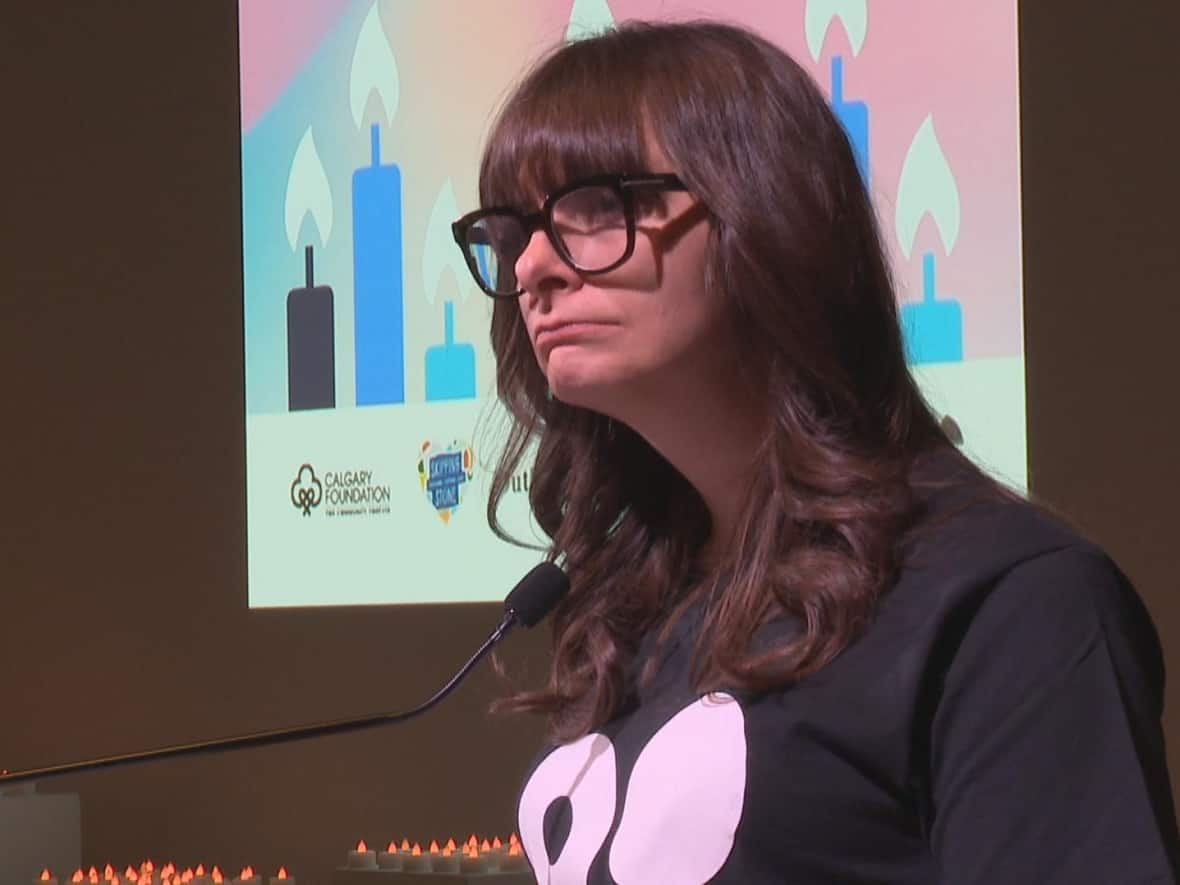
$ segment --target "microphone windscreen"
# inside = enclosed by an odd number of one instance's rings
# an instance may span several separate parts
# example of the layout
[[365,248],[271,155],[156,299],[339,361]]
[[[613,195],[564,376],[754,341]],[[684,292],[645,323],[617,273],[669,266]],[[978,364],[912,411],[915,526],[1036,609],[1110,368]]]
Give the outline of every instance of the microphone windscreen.
[[562,569],[550,562],[542,562],[526,574],[510,592],[505,600],[505,610],[513,615],[516,621],[526,627],[531,627],[541,621],[569,589],[569,579]]

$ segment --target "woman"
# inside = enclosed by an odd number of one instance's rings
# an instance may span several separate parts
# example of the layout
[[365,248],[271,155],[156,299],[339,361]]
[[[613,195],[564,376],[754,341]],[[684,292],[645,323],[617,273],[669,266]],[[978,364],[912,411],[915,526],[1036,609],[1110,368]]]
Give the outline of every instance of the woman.
[[492,324],[499,394],[515,422],[493,483],[490,520],[521,457],[537,447],[529,502],[573,588],[553,617],[553,670],[545,690],[517,694],[510,707],[550,714],[553,740],[532,770],[519,800],[521,838],[540,882],[1060,883],[1173,881],[1178,845],[1160,724],[1163,672],[1157,635],[1136,593],[1103,551],[982,474],[947,440],[908,372],[881,237],[847,137],[807,73],[770,43],[733,26],[634,24],[558,49],[530,72],[501,110],[482,159],[479,209],[453,226],[474,277],[496,300]]

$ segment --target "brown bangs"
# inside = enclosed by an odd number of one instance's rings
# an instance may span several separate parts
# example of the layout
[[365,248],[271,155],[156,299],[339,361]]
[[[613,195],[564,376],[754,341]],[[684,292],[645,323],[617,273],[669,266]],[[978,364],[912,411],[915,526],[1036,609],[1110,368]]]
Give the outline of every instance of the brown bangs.
[[640,79],[628,76],[628,61],[606,41],[590,41],[566,46],[537,64],[501,111],[487,143],[480,169],[480,199],[482,207],[507,206],[532,212],[547,195],[572,180],[595,174],[644,171],[646,166],[641,95],[627,85]]

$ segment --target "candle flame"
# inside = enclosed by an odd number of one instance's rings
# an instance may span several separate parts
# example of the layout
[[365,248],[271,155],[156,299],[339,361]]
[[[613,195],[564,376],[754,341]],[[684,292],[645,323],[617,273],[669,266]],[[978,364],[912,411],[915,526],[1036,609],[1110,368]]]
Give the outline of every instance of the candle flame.
[[470,846],[478,846],[479,842],[476,835],[472,834],[466,842],[465,845]]
[[485,837],[480,846],[480,850],[485,853],[492,850],[492,846]]
[[103,872],[103,876],[104,880],[110,880],[114,875],[114,870],[111,864],[107,863],[105,866]]
[[503,845],[503,844],[498,836],[493,839],[491,847],[494,849],[500,849]]
[[410,851],[411,847],[410,844],[406,838],[403,838],[400,846],[400,850],[405,851]]
[[48,868],[44,868],[40,875],[40,881],[48,881],[52,878],[50,872]]
[[444,847],[441,853],[443,857],[450,857],[454,855],[455,851],[453,847],[448,846],[444,846]]
[[415,842],[412,849],[411,854],[416,857],[421,855],[422,853],[420,845],[416,842]]
[[509,844],[510,846],[514,844],[519,844],[519,839],[517,835],[514,831],[509,838]]
[[213,882],[216,885],[220,885],[223,881],[223,875],[218,867],[215,865],[212,871],[211,877]]
[[75,872],[71,878],[71,883],[79,883],[84,882],[85,876],[82,870],[78,868]]
[[202,864],[198,864],[195,873],[196,877],[205,877],[206,873],[205,869]]
[[516,857],[521,855],[521,848],[519,842],[510,845],[508,851],[508,856],[512,857]]
[[364,119],[364,112],[371,94],[375,92],[387,120],[392,121],[397,110],[400,96],[400,80],[397,64],[378,11],[378,4],[373,4],[361,27],[354,50],[349,79],[349,104],[356,127],[360,127]]
[[808,48],[813,60],[818,61],[829,29],[833,20],[837,18],[841,20],[855,56],[859,54],[865,40],[867,29],[867,0],[808,0],[805,11],[805,32]]
[[368,850],[367,845],[363,839],[358,841],[356,850],[359,852],[363,852]]
[[436,854],[440,850],[436,840],[432,839],[430,844],[429,851]]
[[445,848],[451,850],[452,852],[456,850],[457,846],[452,837],[448,839],[446,843]]
[[186,870],[182,873],[181,878],[182,883],[188,883],[192,881],[194,877],[194,873],[191,868],[186,868]]
[[288,879],[288,874],[284,866],[280,866],[277,876],[278,879]]
[[163,867],[161,871],[161,875],[175,876],[176,872],[175,866],[171,861]]

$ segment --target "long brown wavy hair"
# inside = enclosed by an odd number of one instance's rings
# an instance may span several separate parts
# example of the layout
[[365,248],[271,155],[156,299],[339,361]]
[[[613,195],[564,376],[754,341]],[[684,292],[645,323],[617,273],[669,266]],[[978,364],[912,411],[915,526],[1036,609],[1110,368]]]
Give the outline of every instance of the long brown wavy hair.
[[[691,603],[701,602],[704,614],[694,658],[694,682],[702,690],[725,684],[754,691],[790,684],[824,667],[865,629],[877,600],[897,579],[901,543],[920,515],[910,477],[917,461],[934,452],[958,457],[907,369],[892,282],[875,215],[847,136],[811,77],[784,52],[750,31],[713,21],[666,24],[628,23],[598,36],[559,47],[533,67],[502,107],[485,148],[480,171],[480,203],[534,208],[543,196],[577,176],[611,172],[676,171],[712,214],[705,286],[723,300],[741,346],[738,370],[749,390],[764,391],[770,426],[763,439],[733,441],[757,449],[758,478],[748,490],[736,540],[719,567],[702,574],[697,555],[710,533],[710,515],[697,491],[632,429],[599,413],[565,404],[550,394],[515,302],[497,301],[491,321],[498,393],[513,422],[493,479],[487,517],[496,534],[512,541],[497,517],[499,505],[525,455],[536,446],[529,497],[535,521],[551,540],[550,556],[566,568],[573,588],[554,613],[552,671],[544,689],[517,692],[499,707],[549,713],[554,738],[569,740],[608,721],[624,700],[626,676],[643,634],[656,628],[662,637]],[[749,642],[759,624],[782,616],[798,618],[805,630],[787,645],[755,652]],[[645,143],[655,137],[676,169],[647,170]]]

